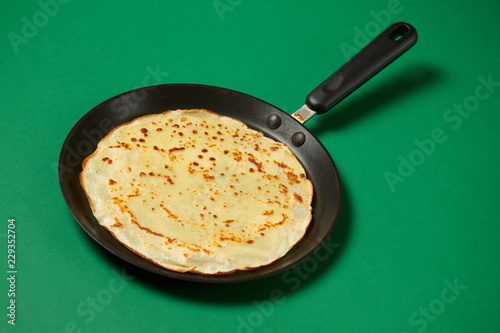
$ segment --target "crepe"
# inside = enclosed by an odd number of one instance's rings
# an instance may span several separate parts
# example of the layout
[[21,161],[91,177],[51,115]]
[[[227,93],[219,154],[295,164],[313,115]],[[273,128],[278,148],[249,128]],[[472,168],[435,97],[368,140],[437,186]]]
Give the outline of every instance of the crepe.
[[254,269],[271,263],[285,255],[304,235],[311,220],[312,184],[307,178],[303,167],[286,145],[266,137],[237,120],[205,110],[176,110],[137,118],[114,129],[100,141],[95,152],[83,161],[80,181],[96,219],[104,227],[119,241],[134,252],[164,268],[180,272],[192,272],[204,274],[226,274],[239,270]]

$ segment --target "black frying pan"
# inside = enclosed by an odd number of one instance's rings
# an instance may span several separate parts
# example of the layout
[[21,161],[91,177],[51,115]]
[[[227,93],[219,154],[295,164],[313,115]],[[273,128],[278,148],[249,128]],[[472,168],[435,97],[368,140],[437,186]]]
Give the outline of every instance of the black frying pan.
[[[111,252],[129,263],[158,274],[179,279],[202,282],[237,282],[266,277],[286,270],[302,262],[320,248],[332,232],[339,217],[341,202],[341,186],[338,172],[332,159],[325,148],[311,132],[302,124],[313,115],[326,112],[366,81],[413,46],[418,38],[414,28],[406,23],[395,23],[385,30],[336,72],[316,88],[306,99],[306,104],[291,116],[276,107],[257,98],[235,91],[212,86],[192,84],[165,84],[133,90],[114,97],[93,108],[77,122],[68,135],[62,147],[59,163],[59,180],[63,195],[70,210],[83,229],[97,242]],[[79,182],[82,160],[96,149],[98,142],[114,127],[144,115],[163,112],[172,109],[206,109],[222,115],[239,119],[249,126],[280,142],[286,143],[303,166],[314,187],[312,221],[303,239],[282,258],[269,265],[254,270],[240,271],[225,275],[211,276],[171,271],[160,267],[133,253],[116,240],[94,217],[84,192]]]

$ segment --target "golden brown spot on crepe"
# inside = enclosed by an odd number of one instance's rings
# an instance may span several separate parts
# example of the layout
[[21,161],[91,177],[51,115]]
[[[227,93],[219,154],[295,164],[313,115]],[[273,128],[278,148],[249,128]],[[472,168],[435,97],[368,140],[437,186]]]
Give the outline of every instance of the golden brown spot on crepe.
[[239,237],[234,236],[232,233],[228,233],[227,236],[224,233],[219,236],[218,240],[223,241],[230,241],[238,243],[242,243],[243,241],[243,239]]
[[132,197],[136,197],[140,196],[139,189],[135,188],[134,194],[128,194],[127,197],[129,199]]
[[269,148],[271,151],[275,151],[279,149],[279,147],[271,147]]
[[270,229],[284,224],[287,221],[288,217],[287,215],[283,213],[282,215],[282,219],[278,222],[275,223],[267,222],[257,230],[260,232],[267,230],[265,229]]
[[120,212],[129,214],[131,219],[131,223],[135,225],[141,229],[153,235],[158,236],[165,237],[160,233],[158,233],[153,231],[146,227],[144,227],[140,224],[138,223],[137,219],[134,214],[130,211],[127,205],[123,204],[123,200],[117,197],[112,197],[114,198],[110,198],[113,200],[113,204],[117,205],[120,211]]
[[113,185],[117,183],[117,182],[112,179],[109,179],[108,182],[109,185]]
[[133,142],[137,141],[137,139],[133,137],[132,136],[131,141],[133,141]]
[[111,148],[125,148],[127,150],[131,150],[130,146],[128,146],[130,145],[124,142],[118,142],[118,144],[114,146],[108,147]]
[[266,211],[263,213],[262,214],[262,215],[267,216],[272,215],[274,212],[274,210],[269,210],[271,211]]
[[234,152],[233,153],[233,157],[235,161],[240,162],[242,159],[242,153],[238,151]]
[[248,162],[249,161],[257,167],[257,171],[262,172],[262,162],[258,163],[255,158],[252,154],[248,154],[251,156],[248,158]]
[[115,223],[110,226],[112,227],[119,228],[123,228],[123,224],[121,223],[117,217],[114,217]]
[[155,232],[146,227],[144,227],[138,223],[136,219],[132,219],[131,222],[140,228],[140,229],[145,231],[150,234],[161,237],[163,237],[165,236],[160,233]]
[[283,213],[282,216],[283,217],[282,220],[273,225],[274,226],[279,225],[283,225],[286,221],[288,218],[288,216],[287,215]]
[[289,168],[289,166],[284,163],[276,161],[273,162],[279,167],[282,168]]
[[206,174],[207,173],[203,173],[203,177],[206,181],[210,180],[214,180],[215,178],[214,176]]
[[103,157],[105,158],[102,158],[102,161],[106,162],[108,164],[112,164],[113,162],[112,160],[107,157]]
[[179,219],[177,218],[179,217],[174,214],[167,208],[162,204],[160,204],[160,207],[167,213],[168,217],[173,219],[175,220]]
[[286,175],[291,184],[295,183],[299,184],[301,182],[298,180],[298,176],[292,172],[286,172]]
[[184,117],[180,117],[180,121],[183,122],[187,120],[189,118]]
[[144,142],[146,141],[142,138],[140,138],[139,140],[140,142]]
[[284,194],[287,195],[288,193],[288,189],[286,185],[282,184],[280,184],[279,187],[279,191]]
[[270,180],[274,179],[278,179],[280,178],[276,175],[273,175],[267,174],[262,177],[264,177],[268,178]]
[[177,124],[174,124],[173,126],[174,128],[178,128],[181,127]]
[[173,153],[172,152],[185,150],[185,147],[175,147],[170,149],[169,148],[169,153]]
[[178,240],[175,238],[171,238],[167,236],[165,236],[163,237],[167,240],[163,243],[166,245],[171,244],[176,241]]
[[300,203],[303,203],[303,199],[301,195],[297,193],[296,194],[294,191],[293,196],[295,199],[296,200]]
[[251,244],[255,241],[251,240],[248,240],[247,243],[249,244]]

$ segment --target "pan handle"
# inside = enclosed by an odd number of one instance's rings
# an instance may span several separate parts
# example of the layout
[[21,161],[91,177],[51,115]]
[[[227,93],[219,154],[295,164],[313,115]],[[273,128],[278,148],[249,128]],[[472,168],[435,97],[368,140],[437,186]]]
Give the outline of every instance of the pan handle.
[[306,107],[315,113],[321,114],[328,111],[363,84],[412,47],[416,42],[418,37],[415,29],[412,25],[403,22],[399,22],[391,25],[376,37],[339,69],[329,77],[309,94],[306,99],[306,104],[302,109]]

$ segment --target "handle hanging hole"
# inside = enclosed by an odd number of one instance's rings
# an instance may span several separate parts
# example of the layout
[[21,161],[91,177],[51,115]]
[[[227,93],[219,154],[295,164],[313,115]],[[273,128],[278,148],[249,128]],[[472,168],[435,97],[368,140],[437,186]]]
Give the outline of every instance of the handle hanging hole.
[[401,25],[391,32],[389,33],[388,37],[393,40],[396,41],[398,41],[406,35],[409,31],[409,27],[405,25]]

